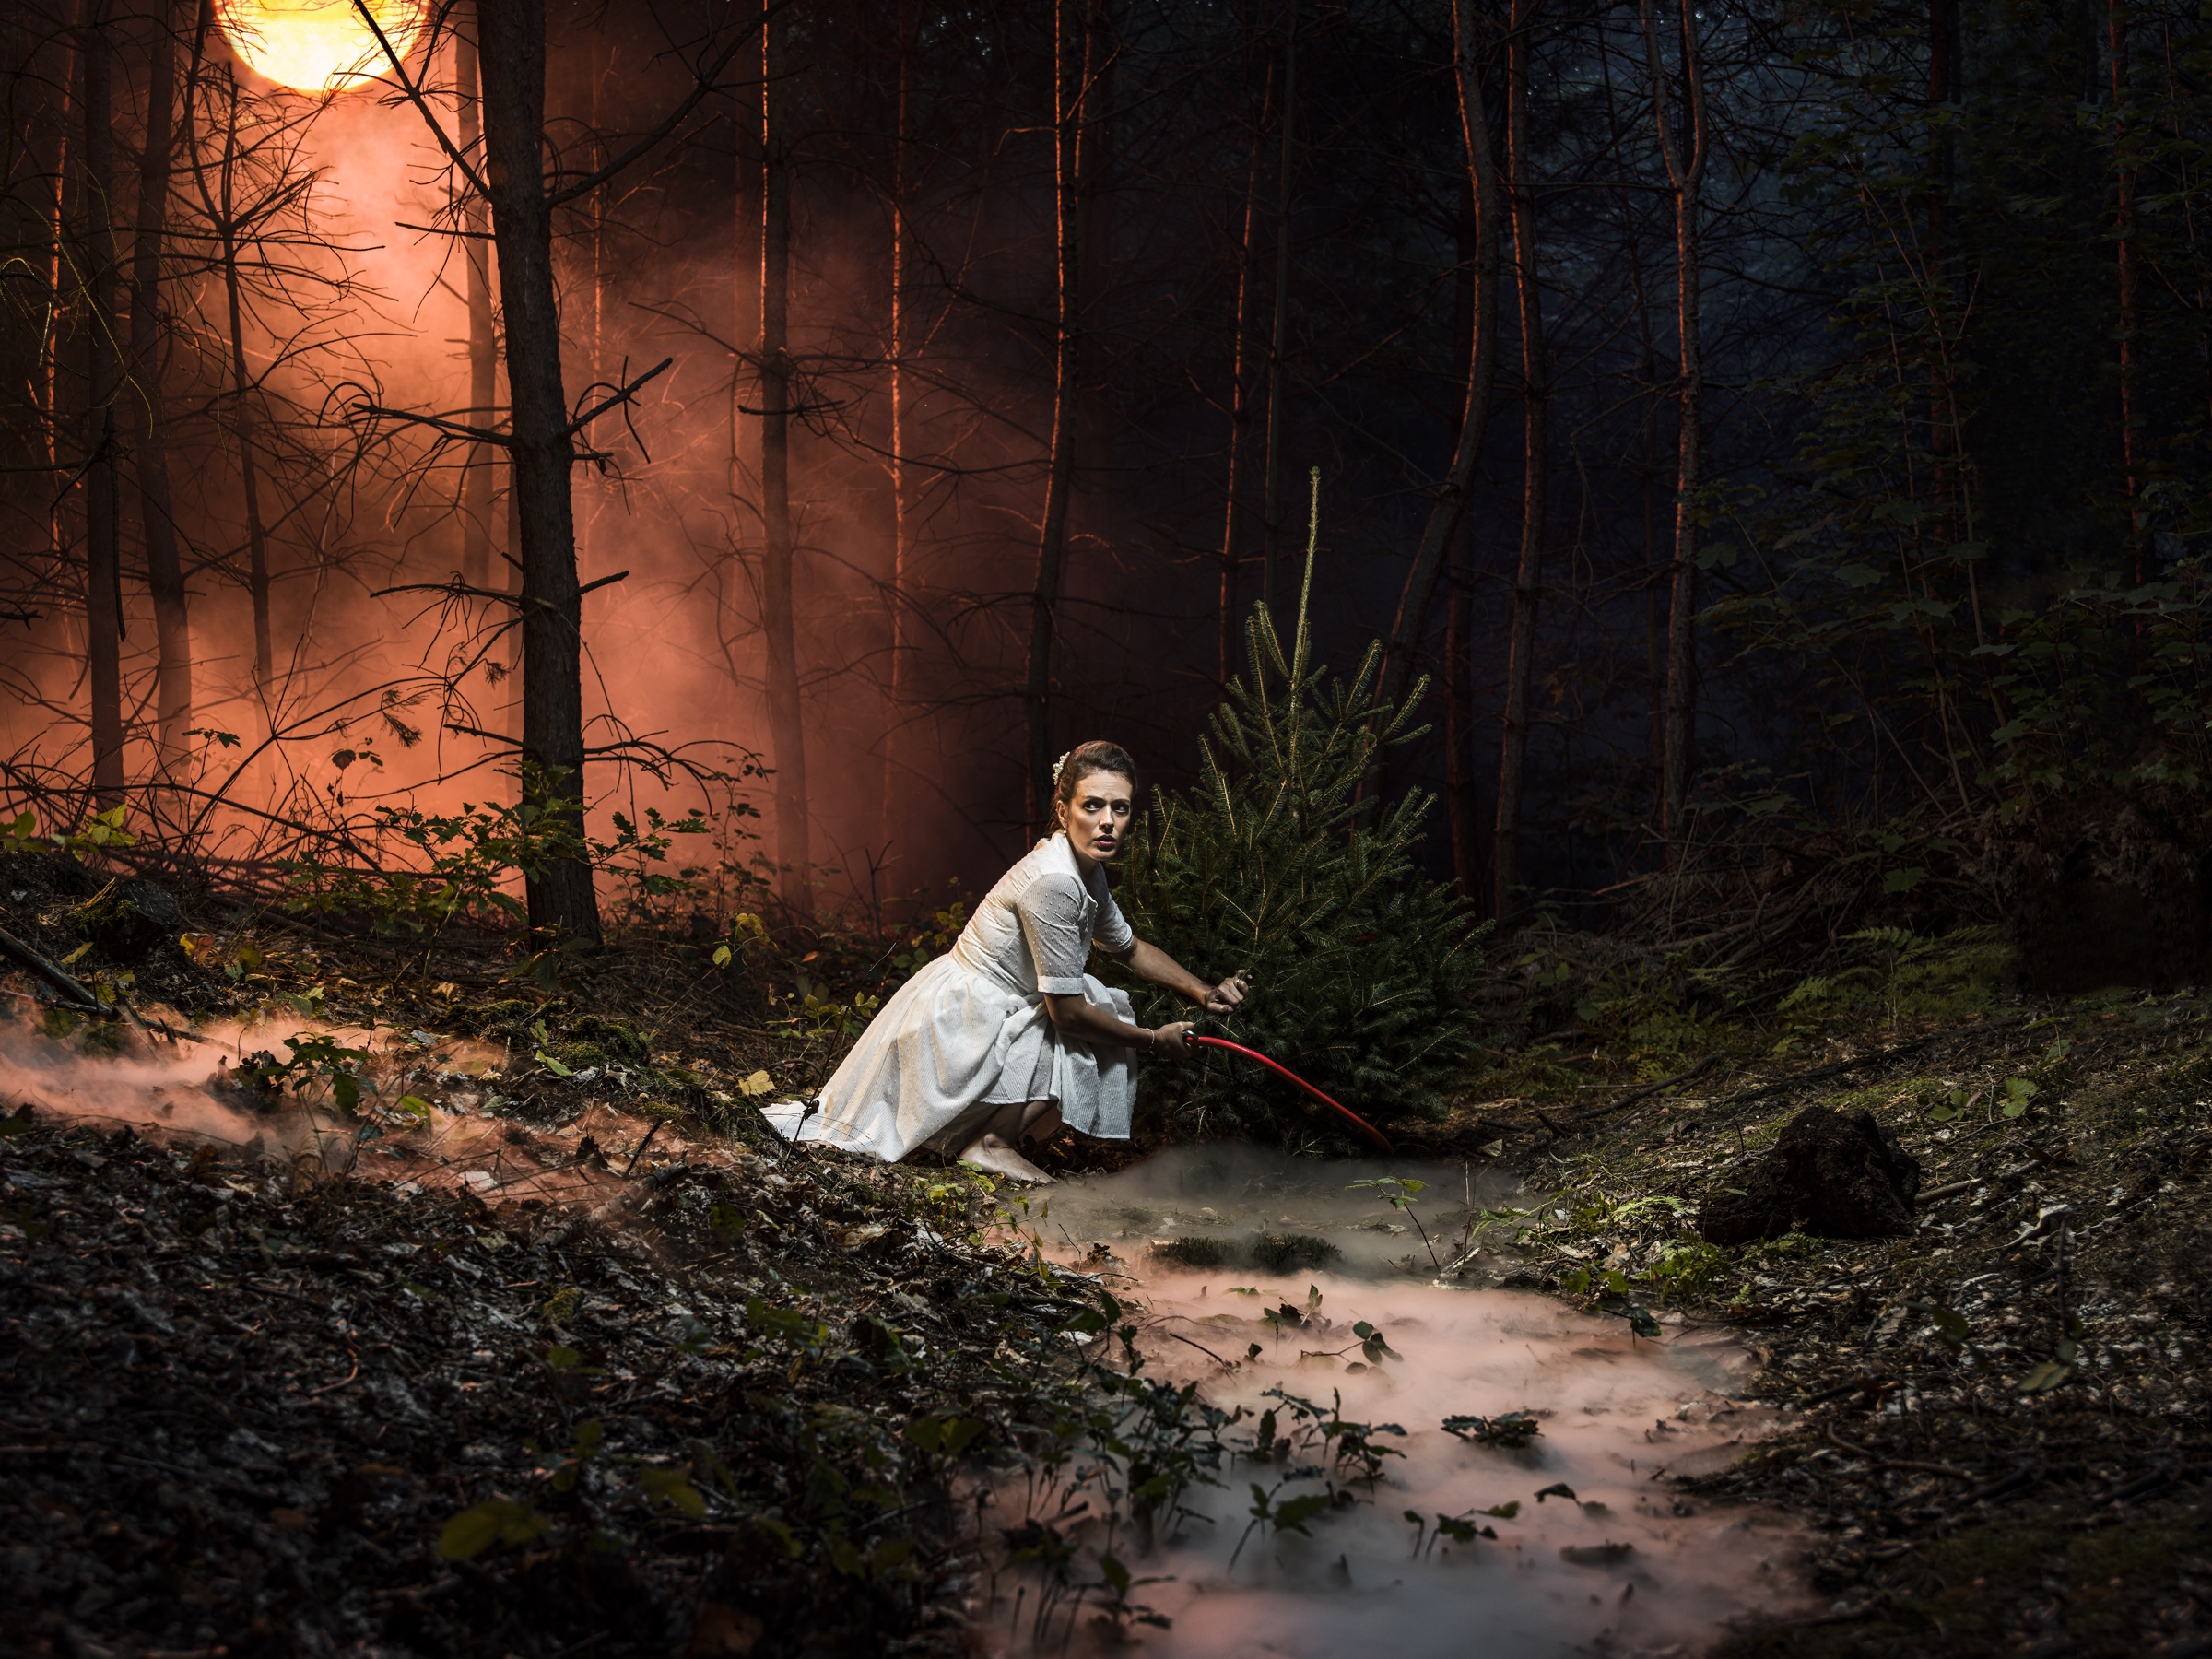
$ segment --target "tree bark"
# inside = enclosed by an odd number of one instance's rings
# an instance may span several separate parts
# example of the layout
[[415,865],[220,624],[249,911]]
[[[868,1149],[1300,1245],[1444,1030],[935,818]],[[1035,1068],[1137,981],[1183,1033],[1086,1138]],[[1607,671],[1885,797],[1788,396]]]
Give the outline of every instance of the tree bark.
[[124,784],[120,661],[123,624],[120,586],[120,488],[116,410],[122,373],[117,335],[118,265],[113,219],[112,60],[107,0],[86,0],[80,40],[84,81],[81,194],[88,308],[85,330],[88,397],[86,431],[88,672],[95,804],[104,809],[122,803]]
[[1239,220],[1236,293],[1232,326],[1231,386],[1226,500],[1220,563],[1218,611],[1218,679],[1224,692],[1235,674],[1238,657],[1238,600],[1241,571],[1242,497],[1248,486],[1243,475],[1253,414],[1251,315],[1256,276],[1256,203],[1266,99],[1254,121]]
[[268,700],[273,694],[273,644],[270,614],[270,579],[265,525],[260,504],[252,378],[247,364],[242,337],[242,305],[235,195],[237,180],[238,91],[234,74],[225,73],[227,112],[223,155],[218,181],[218,222],[227,306],[232,376],[232,406],[229,413],[238,442],[249,555],[249,591],[253,612],[254,644],[253,683],[268,716]]
[[793,536],[789,488],[789,450],[792,380],[788,349],[789,258],[791,173],[788,111],[793,85],[783,77],[790,10],[782,6],[768,17],[763,30],[761,334],[759,380],[761,401],[761,497],[764,539],[762,583],[768,714],[773,761],[780,895],[788,911],[801,917],[810,909],[808,794],[795,646]]
[[[53,120],[33,134],[35,143],[52,139],[52,155],[40,158],[53,182],[48,212],[47,285],[37,372],[37,404],[41,419],[41,447],[43,462],[59,478],[63,466],[63,417],[60,396],[62,343],[65,326],[63,297],[70,220],[68,182],[74,159],[70,151],[70,120],[81,100],[82,56],[76,52],[73,28],[61,32],[56,42],[66,66],[57,79],[59,99]],[[48,552],[58,562],[64,559],[66,543],[64,511],[66,491],[53,491],[48,515]],[[76,7],[69,14],[74,24]]]
[[1056,259],[1053,429],[1031,613],[1024,700],[1027,737],[1026,813],[1030,835],[1043,835],[1049,827],[1051,779],[1050,715],[1055,609],[1062,581],[1075,456],[1074,418],[1083,250],[1079,170],[1084,84],[1083,46],[1088,35],[1075,15],[1085,0],[1054,0],[1054,171]]
[[1503,210],[1498,169],[1490,143],[1483,92],[1478,14],[1474,0],[1453,0],[1454,64],[1464,148],[1475,206],[1477,237],[1475,324],[1457,440],[1407,572],[1385,649],[1385,661],[1376,691],[1378,701],[1402,706],[1412,681],[1415,658],[1445,554],[1463,518],[1484,438],[1495,374],[1496,324]]
[[157,745],[159,768],[169,773],[186,762],[193,698],[193,670],[186,593],[179,553],[167,459],[167,428],[159,300],[175,117],[175,44],[167,1],[155,8],[133,263],[130,338],[132,394],[128,400],[135,425],[135,473],[157,641]]
[[1688,807],[1695,760],[1695,576],[1696,493],[1700,485],[1703,371],[1700,332],[1701,281],[1699,247],[1700,189],[1706,160],[1706,124],[1695,0],[1680,0],[1680,43],[1686,131],[1677,133],[1651,0],[1642,0],[1642,17],[1659,142],[1674,194],[1677,269],[1677,455],[1668,618],[1666,741],[1664,759],[1662,830],[1673,857],[1688,832]]
[[[587,317],[589,384],[597,388],[611,382],[607,347],[609,253],[608,226],[613,205],[619,199],[611,180],[592,193],[590,200],[588,313]],[[612,150],[606,137],[606,91],[614,66],[606,23],[603,21],[585,29],[591,135],[591,165],[594,171],[605,168]],[[595,467],[585,470],[585,502],[578,521],[578,554],[580,565],[590,562],[596,539],[596,524],[606,505],[606,492],[594,482],[600,477]],[[594,432],[588,428],[582,436],[588,450],[600,448]]]
[[[2134,582],[2147,582],[2147,540],[2138,498],[2141,484],[2137,414],[2137,260],[2135,247],[2136,179],[2132,167],[2117,167],[2114,233],[2119,324],[2116,333],[2124,494],[2128,505],[2128,537]],[[2127,27],[2121,0],[2107,0],[2108,53],[2112,105],[2112,128],[2115,148],[2125,146],[2130,71]]]
[[908,818],[898,806],[898,749],[903,736],[903,710],[908,694],[908,594],[913,530],[912,472],[907,457],[910,443],[908,355],[912,348],[911,273],[916,57],[918,51],[918,0],[898,0],[895,124],[892,157],[889,336],[888,341],[889,419],[888,463],[893,529],[890,572],[887,589],[888,670],[881,779],[883,855],[887,867],[893,863],[894,836]]
[[[576,567],[571,486],[571,457],[552,256],[551,217],[541,164],[546,61],[545,0],[479,0],[478,12],[485,156],[503,314],[512,415],[510,446],[513,496],[520,539],[524,794],[579,802],[585,796],[581,672],[581,596]],[[567,858],[549,861],[527,886],[528,922],[541,934],[599,940],[600,927],[588,861]],[[561,814],[580,839],[583,826],[580,806]]]
[[1548,370],[1538,262],[1533,171],[1528,151],[1529,54],[1539,0],[1513,0],[1508,52],[1508,160],[1524,388],[1524,489],[1520,548],[1511,621],[1504,721],[1493,845],[1495,890],[1493,913],[1502,920],[1512,912],[1531,715],[1535,632],[1540,599],[1548,477],[1547,445]]
[[1929,167],[1925,278],[1938,353],[1932,369],[1929,417],[1929,445],[1934,460],[1936,500],[1955,506],[1957,438],[1952,344],[1947,337],[1952,308],[1948,273],[1953,147],[1949,129],[1940,116],[1953,96],[1957,71],[1958,18],[1957,0],[1929,0],[1929,32],[1927,108],[1929,123]]
[[[495,335],[490,275],[493,243],[488,239],[487,206],[474,191],[466,191],[461,215],[469,374],[468,423],[487,428],[498,425]],[[462,572],[465,584],[481,589],[491,586],[496,453],[493,446],[472,442],[465,448],[461,495]],[[482,136],[482,90],[475,19],[465,16],[456,29],[453,63],[459,148],[465,157],[477,158]],[[502,571],[500,587],[509,586],[509,576]]]
[[[758,410],[761,406],[759,371],[761,322],[762,161],[759,147],[764,116],[756,95],[742,85],[734,95],[733,144],[735,164],[731,299],[732,324],[731,342],[737,355],[733,372],[730,406],[728,492],[732,500],[734,524],[743,527],[748,518],[757,526],[759,513]],[[740,14],[757,28],[759,17],[759,0],[741,0]],[[740,541],[746,532],[740,527],[732,539]]]
[[1288,0],[1283,59],[1284,81],[1276,211],[1277,241],[1268,366],[1268,406],[1265,442],[1265,470],[1261,559],[1262,601],[1271,606],[1283,509],[1280,496],[1281,453],[1286,420],[1287,338],[1291,246],[1291,215],[1296,134],[1299,0]]

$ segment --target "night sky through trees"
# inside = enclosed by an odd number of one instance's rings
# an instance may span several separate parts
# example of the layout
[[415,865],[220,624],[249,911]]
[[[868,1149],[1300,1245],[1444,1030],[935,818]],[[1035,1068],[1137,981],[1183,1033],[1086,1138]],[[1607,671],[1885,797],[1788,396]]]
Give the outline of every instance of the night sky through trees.
[[[5,353],[8,791],[61,822],[124,799],[215,857],[252,863],[393,806],[514,798],[516,756],[602,840],[647,809],[712,814],[721,856],[772,862],[781,902],[840,906],[992,877],[1032,827],[1037,760],[1100,733],[1128,742],[1164,783],[1186,781],[1253,603],[1290,599],[1318,467],[1317,645],[1340,665],[1381,639],[1385,690],[1426,677],[1423,739],[1394,752],[1375,788],[1437,791],[1427,860],[1497,912],[1543,900],[1602,921],[1606,889],[1718,836],[1855,836],[1892,895],[1947,868],[1967,827],[2055,792],[2194,791],[2204,761],[2197,626],[2212,263],[2197,243],[2202,26],[2186,9],[1594,7],[1561,4],[931,5],[170,4],[35,0],[10,10]],[[537,923],[589,935],[607,900],[569,857],[531,881]]]

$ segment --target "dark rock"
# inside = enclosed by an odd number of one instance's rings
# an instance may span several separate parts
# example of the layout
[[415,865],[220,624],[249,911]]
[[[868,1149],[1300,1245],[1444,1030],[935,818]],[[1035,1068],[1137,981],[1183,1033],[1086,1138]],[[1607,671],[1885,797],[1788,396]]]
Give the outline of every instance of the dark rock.
[[1770,1153],[1751,1171],[1741,1191],[1712,1191],[1700,1213],[1699,1230],[1707,1242],[1723,1246],[1741,1245],[1799,1231],[1833,1239],[1907,1235],[1914,1230],[1913,1205],[1921,1184],[1920,1164],[1866,1112],[1841,1112],[1810,1106],[1791,1121]]
[[154,883],[140,879],[112,880],[89,899],[69,912],[69,922],[85,936],[93,940],[106,956],[116,961],[133,964],[142,960],[165,940],[174,938],[185,923],[175,899]]

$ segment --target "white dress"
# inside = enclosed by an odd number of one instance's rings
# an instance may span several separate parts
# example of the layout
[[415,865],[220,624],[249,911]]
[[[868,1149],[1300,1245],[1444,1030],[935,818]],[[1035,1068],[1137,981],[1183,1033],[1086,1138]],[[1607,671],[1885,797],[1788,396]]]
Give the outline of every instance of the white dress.
[[1086,880],[1064,833],[1054,833],[1007,871],[979,906],[949,953],[922,967],[881,1008],[815,1101],[785,1101],[763,1110],[785,1139],[819,1141],[895,1163],[926,1144],[957,1152],[1001,1105],[1050,1100],[1067,1126],[1100,1138],[1128,1138],[1137,1076],[1131,1049],[1063,1037],[1043,1006],[1045,994],[1080,994],[1104,1013],[1135,1026],[1130,998],[1084,971],[1093,945],[1118,955],[1135,940],[1095,865]]

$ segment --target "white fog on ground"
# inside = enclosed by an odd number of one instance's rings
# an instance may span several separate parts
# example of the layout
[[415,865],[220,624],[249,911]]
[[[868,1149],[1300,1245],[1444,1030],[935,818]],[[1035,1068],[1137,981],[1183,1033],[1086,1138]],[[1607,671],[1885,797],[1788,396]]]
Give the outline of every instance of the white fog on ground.
[[[1665,1477],[1720,1468],[1772,1430],[1777,1415],[1745,1397],[1751,1363],[1734,1331],[1666,1323],[1659,1341],[1636,1338],[1622,1319],[1581,1313],[1548,1297],[1494,1286],[1513,1268],[1507,1229],[1491,1229],[1464,1278],[1439,1276],[1407,1215],[1349,1183],[1395,1174],[1427,1183],[1412,1202],[1443,1263],[1464,1256],[1468,1210],[1535,1206],[1535,1196],[1468,1167],[1326,1163],[1212,1147],[1170,1152],[1118,1175],[1066,1182],[1030,1196],[1027,1218],[1058,1259],[1095,1273],[1125,1301],[1151,1374],[1200,1383],[1204,1400],[1242,1418],[1222,1431],[1227,1444],[1247,1446],[1271,1406],[1278,1438],[1295,1433],[1299,1414],[1277,1390],[1351,1422],[1401,1427],[1369,1438],[1392,1452],[1372,1487],[1340,1465],[1322,1477],[1284,1478],[1328,1454],[1225,1459],[1219,1488],[1197,1488],[1179,1537],[1147,1548],[1124,1530],[1111,1544],[1143,1585],[1128,1594],[1172,1622],[1132,1632],[1159,1659],[1322,1659],[1371,1652],[1403,1659],[1540,1659],[1549,1654],[1695,1654],[1747,1616],[1789,1614],[1811,1602],[1795,1565],[1802,1539],[1780,1516],[1681,1499]],[[1018,1571],[1005,1575],[989,1646],[999,1654],[1104,1651],[1107,1634],[1083,1615],[1038,1637]],[[1250,1526],[1256,1482],[1277,1502],[1336,1488],[1353,1500],[1309,1519],[1310,1535]],[[1474,1443],[1444,1430],[1445,1418],[1534,1413],[1541,1431],[1522,1449]],[[1342,1252],[1325,1269],[1253,1266],[1261,1234],[1317,1236]],[[1171,1264],[1155,1241],[1218,1240],[1226,1261],[1195,1269]],[[1395,1356],[1370,1364],[1355,1325],[1375,1326]],[[1092,1578],[1102,1535],[1068,1522],[1086,1545],[1076,1571]]]

